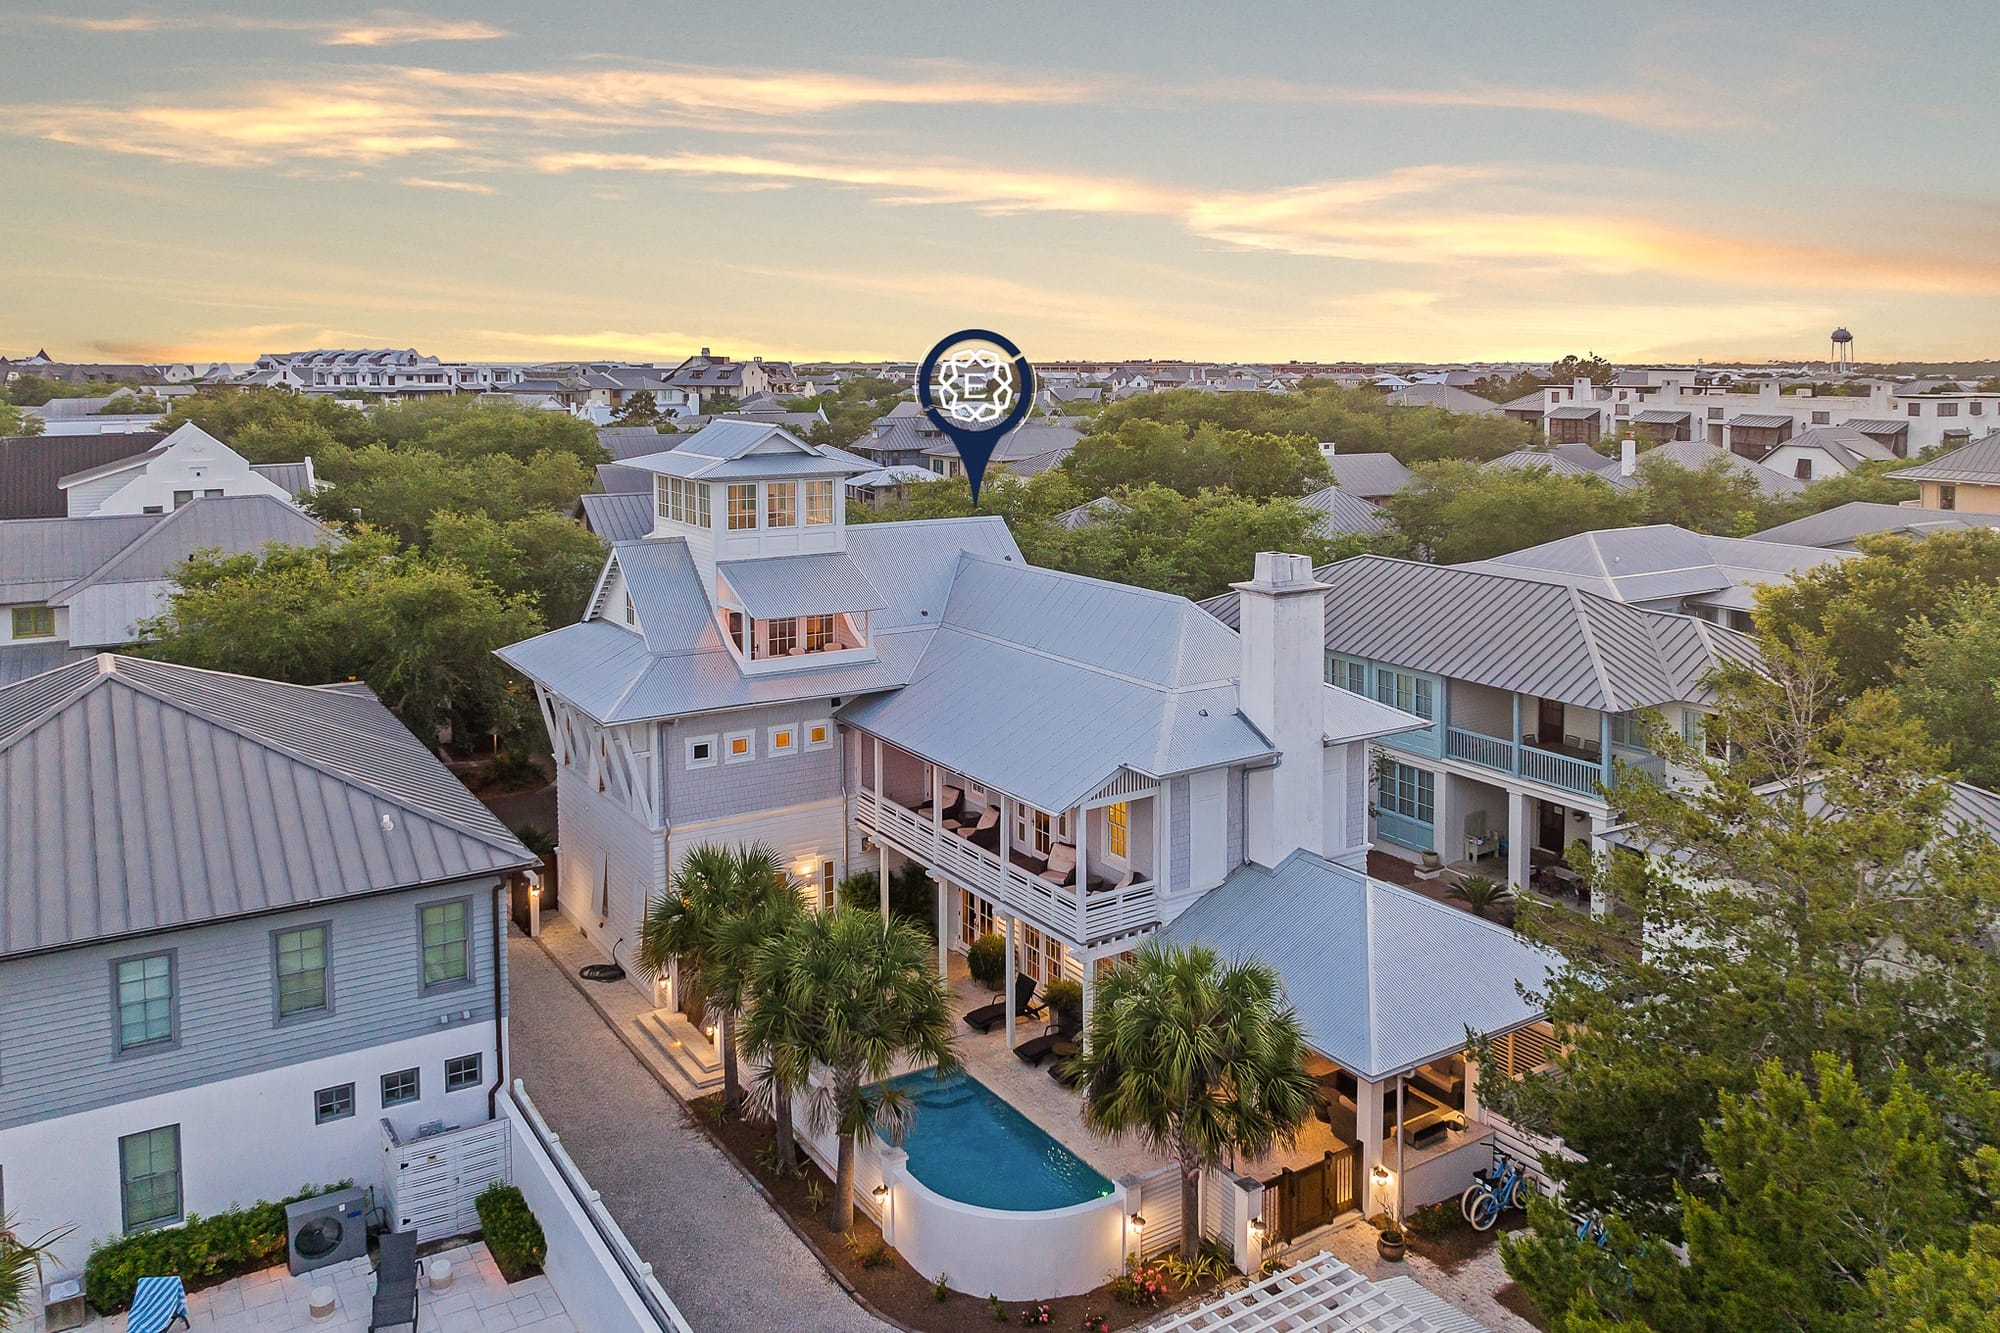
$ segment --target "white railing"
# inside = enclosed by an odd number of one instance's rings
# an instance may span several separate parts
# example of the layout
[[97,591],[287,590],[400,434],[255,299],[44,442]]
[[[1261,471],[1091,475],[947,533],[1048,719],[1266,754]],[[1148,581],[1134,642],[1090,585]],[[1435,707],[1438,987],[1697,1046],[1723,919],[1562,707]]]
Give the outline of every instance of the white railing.
[[1520,775],[1571,792],[1584,795],[1595,795],[1604,774],[1598,762],[1575,758],[1523,744],[1519,749]]
[[1118,889],[1087,891],[1074,886],[1062,887],[1017,865],[1003,863],[999,855],[933,823],[880,793],[864,790],[857,794],[856,815],[863,828],[951,881],[977,893],[1039,928],[1082,946],[1159,923],[1158,885],[1149,879]]
[[1513,772],[1513,752],[1515,747],[1505,740],[1458,727],[1448,727],[1447,732],[1447,753],[1451,757],[1508,773]]

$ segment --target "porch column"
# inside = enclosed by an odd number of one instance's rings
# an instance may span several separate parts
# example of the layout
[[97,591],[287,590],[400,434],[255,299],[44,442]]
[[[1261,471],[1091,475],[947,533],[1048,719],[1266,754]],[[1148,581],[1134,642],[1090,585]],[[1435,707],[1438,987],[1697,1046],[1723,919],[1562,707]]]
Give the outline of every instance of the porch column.
[[1076,880],[1077,939],[1081,942],[1088,939],[1085,920],[1088,886],[1087,831],[1088,807],[1079,806],[1076,811],[1076,826],[1074,836],[1077,859]]
[[1529,878],[1530,856],[1527,809],[1528,799],[1524,793],[1510,789],[1507,794],[1508,804],[1507,832],[1508,840],[1507,873],[1509,881],[1516,890],[1526,887]]
[[1362,1171],[1363,1207],[1364,1216],[1372,1216],[1376,1210],[1375,1196],[1379,1191],[1375,1178],[1375,1170],[1383,1164],[1383,1097],[1387,1085],[1363,1080],[1356,1078],[1356,1136],[1359,1141]]
[[1014,981],[1017,969],[1016,918],[1010,913],[1007,918],[1003,991],[1004,997],[1004,1022],[1005,1044],[1008,1049],[1012,1049],[1016,1018]]
[[937,962],[940,979],[948,977],[948,951],[951,935],[949,913],[949,888],[943,876],[932,874],[936,890]]
[[927,766],[930,775],[929,792],[934,830],[940,830],[942,823],[942,770],[940,765],[932,764]]
[[1463,1113],[1468,1123],[1477,1123],[1480,1119],[1478,1092],[1482,1067],[1479,1061],[1468,1058],[1465,1062]]
[[886,927],[889,921],[889,852],[885,843],[879,847],[880,857],[878,880],[880,911]]
[[1096,986],[1096,958],[1079,953],[1081,968],[1081,1013],[1082,1031],[1079,1035],[1079,1044],[1087,1051],[1091,1017],[1093,1012]]
[[1614,778],[1612,743],[1612,714],[1607,711],[1600,711],[1600,755],[1602,782],[1607,791],[1611,786]]
[[1518,692],[1511,692],[1510,697],[1512,712],[1512,722],[1509,738],[1510,771],[1516,775],[1520,774],[1520,747],[1522,738],[1521,697]]
[[[1606,848],[1603,839],[1612,822],[1609,814],[1592,813],[1590,817],[1590,848],[1594,856],[1600,853]],[[1593,916],[1600,916],[1609,912],[1611,906],[1607,893],[1600,891],[1592,891],[1590,907]]]
[[1405,1075],[1399,1074],[1396,1081],[1396,1113],[1397,1147],[1394,1188],[1396,1222],[1400,1227],[1404,1213],[1404,1192],[1406,1127]]
[[878,803],[884,795],[883,788],[883,741],[876,736],[873,740],[874,761],[873,766],[874,788],[874,795]]

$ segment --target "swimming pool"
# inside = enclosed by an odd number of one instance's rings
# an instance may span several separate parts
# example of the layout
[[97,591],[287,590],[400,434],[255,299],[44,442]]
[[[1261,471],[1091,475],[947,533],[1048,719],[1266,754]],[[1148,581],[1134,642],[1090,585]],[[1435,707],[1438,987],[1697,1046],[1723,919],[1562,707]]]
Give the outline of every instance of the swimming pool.
[[915,1102],[915,1112],[904,1145],[911,1175],[938,1195],[975,1206],[1008,1211],[1040,1211],[1067,1207],[1108,1196],[1113,1184],[977,1080],[960,1071],[939,1082],[928,1069],[896,1078],[880,1086],[905,1090]]

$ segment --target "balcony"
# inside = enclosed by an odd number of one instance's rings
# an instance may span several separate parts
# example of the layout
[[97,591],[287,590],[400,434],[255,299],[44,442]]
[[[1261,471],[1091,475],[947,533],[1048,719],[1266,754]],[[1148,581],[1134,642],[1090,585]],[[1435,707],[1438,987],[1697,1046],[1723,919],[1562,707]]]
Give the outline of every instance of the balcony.
[[[1447,727],[1446,732],[1446,756],[1578,795],[1596,797],[1601,786],[1616,786],[1616,770],[1589,753],[1548,747],[1524,741],[1517,743],[1460,727]],[[1614,762],[1657,779],[1664,778],[1664,764],[1660,757],[1647,750],[1613,745],[1611,754]]]

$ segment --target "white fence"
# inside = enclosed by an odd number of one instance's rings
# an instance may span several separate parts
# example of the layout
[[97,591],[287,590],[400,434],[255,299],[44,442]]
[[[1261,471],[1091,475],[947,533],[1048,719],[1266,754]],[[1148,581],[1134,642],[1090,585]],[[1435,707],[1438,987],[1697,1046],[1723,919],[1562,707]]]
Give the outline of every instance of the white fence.
[[1559,1139],[1548,1138],[1520,1129],[1492,1111],[1482,1109],[1482,1117],[1494,1131],[1492,1145],[1524,1166],[1527,1174],[1544,1194],[1555,1194],[1555,1187],[1542,1165],[1543,1154],[1565,1160],[1578,1161],[1583,1159]]
[[1145,1258],[1177,1248],[1181,1238],[1182,1201],[1179,1166],[1171,1163],[1143,1175],[1126,1177],[1122,1182],[1126,1187],[1131,1208],[1146,1220],[1136,1248]]
[[415,1230],[420,1242],[473,1233],[481,1226],[473,1204],[478,1195],[494,1183],[506,1183],[510,1177],[509,1130],[503,1121],[490,1121],[404,1142],[386,1117],[380,1121],[386,1155],[389,1211],[395,1230]]
[[511,1132],[515,1182],[542,1228],[548,1246],[544,1267],[576,1326],[591,1333],[693,1333],[688,1324],[652,1275],[651,1266],[641,1261],[588,1182],[538,1113],[520,1081],[511,1084],[504,1125]]

